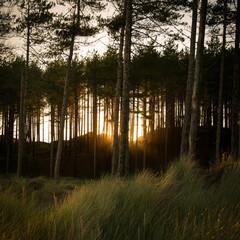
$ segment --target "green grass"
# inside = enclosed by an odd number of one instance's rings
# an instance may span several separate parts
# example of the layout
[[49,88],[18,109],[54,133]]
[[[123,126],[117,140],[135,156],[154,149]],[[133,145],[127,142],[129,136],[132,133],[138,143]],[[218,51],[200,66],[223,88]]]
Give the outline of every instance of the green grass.
[[57,186],[54,181],[43,177],[35,179],[0,179],[0,185],[8,185],[1,189],[0,200],[0,239],[42,240],[47,239],[55,240],[94,239],[111,239],[115,240],[138,239],[178,240],[193,239],[217,239],[221,240],[230,239],[240,240],[240,165],[236,163],[226,163],[210,170],[200,170],[196,165],[184,160],[175,163],[168,169],[167,173],[157,177],[149,172],[144,172],[126,179],[121,179],[109,176],[102,177],[99,181],[83,181],[65,178]]

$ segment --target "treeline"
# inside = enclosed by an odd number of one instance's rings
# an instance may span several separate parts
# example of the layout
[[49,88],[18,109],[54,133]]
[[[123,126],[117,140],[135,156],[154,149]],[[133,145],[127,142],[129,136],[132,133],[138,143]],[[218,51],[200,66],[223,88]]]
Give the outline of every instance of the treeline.
[[[2,143],[3,155],[2,168],[8,172],[14,142],[17,142],[17,160],[14,170],[17,166],[17,176],[22,176],[27,159],[31,161],[41,153],[34,143],[40,142],[41,118],[45,121],[46,108],[50,108],[51,134],[48,164],[49,174],[59,181],[60,167],[65,169],[69,164],[76,173],[78,159],[91,159],[92,176],[96,177],[99,172],[99,154],[103,155],[102,159],[109,159],[108,165],[112,173],[121,176],[128,175],[129,171],[151,167],[158,169],[165,168],[170,160],[179,155],[188,155],[189,160],[201,159],[206,163],[215,158],[214,162],[220,161],[222,153],[228,149],[231,143],[231,157],[235,160],[239,158],[239,128],[238,124],[239,100],[239,47],[240,3],[218,0],[212,3],[206,0],[148,1],[144,0],[104,1],[86,1],[74,0],[53,1],[13,0],[0,4],[0,18],[5,20],[0,29],[3,40],[13,34],[24,39],[24,57],[18,58],[1,43],[0,48],[2,54],[1,63]],[[101,30],[107,31],[115,43],[116,48],[111,48],[102,56],[95,54],[80,61],[76,50],[86,37],[93,36]],[[185,36],[183,18],[186,14],[192,19],[189,51],[178,51],[177,41],[183,41]],[[114,13],[111,18],[102,19],[101,13],[110,6]],[[108,143],[106,136],[111,136],[110,147],[105,155],[103,145]],[[39,67],[40,63],[34,62],[34,58],[47,62],[44,69]],[[206,47],[206,29],[211,31],[211,39]],[[223,133],[223,129],[231,129],[231,140],[224,142],[230,135],[229,131]],[[168,39],[164,46],[161,41],[162,37]],[[64,158],[71,162],[63,166]],[[221,134],[226,134],[227,138],[223,138]],[[211,133],[206,133],[206,126]],[[207,151],[208,155],[201,156]],[[46,132],[42,129],[42,136]],[[87,153],[91,155],[78,155]]]
[[[185,95],[188,61],[189,53],[185,51],[179,51],[177,46],[173,42],[169,42],[164,51],[159,52],[153,47],[141,48],[133,55],[130,82],[130,99],[129,134],[131,158],[131,171],[145,167],[159,168],[164,166],[174,157],[178,156],[185,109]],[[82,148],[88,155],[87,160],[91,162],[93,157],[90,153],[98,155],[98,151],[108,151],[107,167],[109,170],[111,144],[114,128],[115,92],[117,79],[117,53],[115,49],[110,49],[102,56],[95,54],[91,57],[80,60],[75,58],[72,65],[70,79],[70,89],[67,108],[67,115],[65,121],[65,131],[66,151],[72,151],[72,158],[77,148]],[[28,144],[28,150],[25,159],[38,158],[36,149],[41,147],[35,143],[40,142],[40,135],[44,134],[44,122],[47,107],[49,110],[51,123],[48,123],[51,134],[52,150],[48,152],[51,156],[43,156],[49,160],[49,166],[44,165],[52,173],[56,151],[56,142],[58,138],[62,99],[67,63],[63,60],[57,60],[49,63],[44,70],[40,69],[36,63],[29,66],[29,88],[26,126],[26,140]],[[9,163],[12,171],[15,169],[14,164],[10,164],[12,157],[16,165],[16,145],[14,154],[12,154],[13,146],[19,137],[19,115],[20,81],[23,61],[17,58],[15,61],[2,63],[0,72],[1,86],[1,171],[9,171]],[[219,77],[219,65],[221,54],[218,42],[211,41],[204,53],[204,63],[201,87],[200,127],[216,127],[217,121],[217,108]],[[233,50],[229,48],[226,55],[228,63],[225,73],[226,82],[224,86],[223,105],[223,126],[227,129],[231,129],[231,98],[233,63]],[[106,150],[98,148],[97,152],[92,152],[93,139],[89,133],[93,131],[93,114],[97,114],[97,134],[104,134],[110,139],[106,141],[109,146]],[[229,150],[230,145],[224,140],[222,146],[224,151]],[[208,147],[205,152],[209,151],[208,157],[212,158],[215,150]],[[212,138],[213,133],[208,130],[208,134],[202,134],[204,138]],[[72,143],[77,139],[77,146]],[[81,144],[79,136],[84,139]],[[201,142],[208,140],[201,138]],[[214,159],[202,159],[206,161]],[[35,148],[30,146],[35,144]]]

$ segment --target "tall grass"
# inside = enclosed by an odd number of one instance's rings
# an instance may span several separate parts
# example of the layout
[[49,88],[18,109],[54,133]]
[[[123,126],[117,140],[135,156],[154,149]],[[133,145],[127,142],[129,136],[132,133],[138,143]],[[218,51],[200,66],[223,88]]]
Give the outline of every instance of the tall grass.
[[[149,172],[143,172],[130,178],[122,179],[106,176],[97,181],[90,181],[78,184],[71,182],[77,185],[75,189],[68,192],[70,179],[57,186],[53,182],[43,178],[37,180],[44,183],[41,189],[32,190],[28,180],[24,179],[19,182],[13,181],[12,185],[1,193],[0,198],[0,239],[40,240],[45,239],[57,240],[76,239],[112,239],[116,240],[135,239],[157,239],[166,240],[202,239],[206,240],[211,239],[240,239],[240,165],[235,163],[229,163],[215,169],[203,171],[194,164],[183,159],[171,165],[166,174],[157,177]],[[39,196],[46,194],[45,198]]]

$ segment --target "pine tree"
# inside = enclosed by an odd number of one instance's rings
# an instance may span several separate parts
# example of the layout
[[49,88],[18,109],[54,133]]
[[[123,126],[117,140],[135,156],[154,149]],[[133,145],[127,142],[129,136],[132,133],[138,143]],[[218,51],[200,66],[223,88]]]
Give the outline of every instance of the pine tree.
[[239,107],[239,57],[239,49],[240,19],[240,0],[238,0],[237,3],[236,20],[235,41],[234,58],[235,56],[234,63],[233,83],[232,98],[232,114],[231,135],[231,155],[232,159],[236,160],[239,154],[238,153],[239,148],[240,144],[238,144],[239,136],[238,137],[239,131],[238,121]]
[[23,32],[26,38],[26,55],[25,64],[22,68],[21,89],[20,106],[19,123],[20,121],[19,128],[19,138],[18,155],[18,159],[17,176],[21,177],[22,173],[22,165],[23,153],[25,134],[26,128],[25,130],[27,105],[28,86],[30,55],[30,46],[36,43],[42,43],[44,37],[40,37],[42,31],[40,31],[41,27],[51,20],[52,15],[49,11],[53,5],[51,2],[49,4],[47,1],[19,0],[17,3],[21,16],[16,19],[17,24],[16,31],[20,33]]
[[125,36],[124,59],[123,72],[123,79],[122,96],[122,100],[121,123],[121,132],[119,150],[119,155],[118,174],[119,176],[123,176],[128,173],[129,169],[128,162],[129,156],[128,145],[128,141],[129,119],[129,76],[130,72],[131,52],[131,41],[132,19],[132,1],[130,0],[125,0],[126,2],[125,6],[126,8],[126,16],[125,27],[126,31]]
[[223,19],[223,25],[222,44],[221,62],[220,71],[220,80],[219,91],[218,104],[218,108],[217,112],[218,112],[217,120],[217,124],[216,143],[216,162],[217,164],[220,160],[220,152],[221,132],[222,126],[223,118],[222,120],[223,106],[223,89],[224,77],[225,57],[226,39],[227,19],[227,0],[224,0]]
[[186,91],[185,110],[184,121],[182,131],[181,145],[180,152],[180,156],[182,156],[187,153],[188,149],[188,142],[190,125],[191,115],[191,101],[193,85],[194,74],[195,56],[195,44],[196,38],[197,18],[198,4],[198,0],[193,0],[192,5],[192,20],[191,33],[190,50],[188,68],[188,74]]
[[[93,8],[97,10],[104,8],[100,1],[82,1],[78,0],[74,3],[73,8],[73,14],[66,20],[66,16],[62,16],[66,21],[65,23],[58,20],[56,23],[56,33],[58,37],[59,43],[60,48],[69,47],[69,52],[68,59],[66,76],[62,103],[60,121],[60,127],[58,140],[58,144],[56,156],[54,175],[55,180],[58,182],[60,178],[60,167],[63,144],[64,125],[66,113],[69,90],[70,74],[73,54],[74,48],[75,40],[77,36],[92,36],[97,32],[97,28],[89,26],[89,23],[92,17],[88,16],[84,16],[81,14],[86,7]],[[69,26],[68,22],[72,22]]]
[[189,143],[188,158],[191,159],[195,159],[196,157],[197,132],[197,130],[199,123],[199,86],[201,73],[202,63],[204,45],[205,29],[206,20],[207,6],[207,0],[202,0],[201,3],[199,33],[198,37],[197,50],[195,69],[194,76],[193,88],[192,101],[192,106],[191,119],[190,126],[189,139]]

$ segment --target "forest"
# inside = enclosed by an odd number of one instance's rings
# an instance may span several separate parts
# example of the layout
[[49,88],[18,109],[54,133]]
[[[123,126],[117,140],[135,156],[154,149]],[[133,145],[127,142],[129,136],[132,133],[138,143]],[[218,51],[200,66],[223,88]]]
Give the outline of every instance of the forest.
[[0,2],[0,194],[0,239],[7,239],[220,239],[239,239],[240,226],[239,221],[240,181],[240,111],[239,56],[240,0],[156,0],[55,0],[11,0]]

